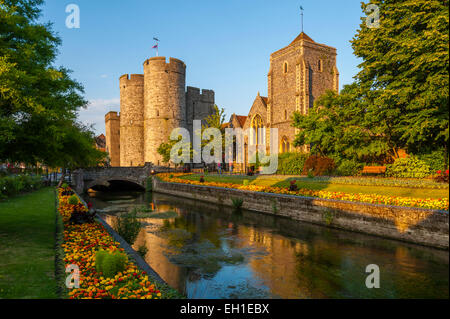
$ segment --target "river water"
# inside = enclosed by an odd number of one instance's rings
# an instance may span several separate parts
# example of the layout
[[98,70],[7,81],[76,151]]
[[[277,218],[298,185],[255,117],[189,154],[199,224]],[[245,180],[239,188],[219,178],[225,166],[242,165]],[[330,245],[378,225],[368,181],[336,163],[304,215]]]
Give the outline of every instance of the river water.
[[[134,208],[153,207],[154,212],[140,213],[140,219],[144,225],[133,246],[136,250],[145,244],[148,249],[145,259],[150,266],[171,286],[190,298],[406,298],[449,298],[449,252],[445,251],[299,222],[283,218],[247,211],[236,212],[232,209],[208,203],[155,193],[127,192],[98,192],[84,197],[104,213],[100,214],[111,226],[118,214]],[[371,274],[366,272],[366,266],[376,264],[380,271],[380,288],[367,289],[366,278]]]

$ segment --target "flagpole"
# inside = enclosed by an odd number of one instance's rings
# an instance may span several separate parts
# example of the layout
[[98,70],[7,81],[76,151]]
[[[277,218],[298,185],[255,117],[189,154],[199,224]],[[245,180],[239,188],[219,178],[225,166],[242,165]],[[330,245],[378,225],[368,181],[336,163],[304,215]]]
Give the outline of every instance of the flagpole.
[[304,30],[303,23],[303,8],[304,7],[300,6],[301,14],[301,30],[302,34]]

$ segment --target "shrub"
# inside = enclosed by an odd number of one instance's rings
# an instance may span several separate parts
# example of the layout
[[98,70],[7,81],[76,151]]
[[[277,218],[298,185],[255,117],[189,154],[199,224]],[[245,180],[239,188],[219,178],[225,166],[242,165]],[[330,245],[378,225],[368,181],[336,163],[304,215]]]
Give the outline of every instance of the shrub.
[[78,195],[73,194],[75,195],[70,196],[68,200],[68,204],[73,205],[78,205],[79,201],[78,197],[76,196]]
[[310,172],[315,176],[319,176],[328,175],[332,174],[335,169],[335,163],[333,159],[326,157],[321,157],[317,155],[311,155],[306,161],[303,170],[303,174],[307,174]]
[[355,160],[342,160],[337,169],[336,170],[336,174],[340,176],[357,176],[363,168],[364,164],[359,162]]
[[277,174],[288,175],[298,175],[302,174],[305,162],[307,158],[307,154],[297,153],[284,153],[279,155],[278,160],[278,167]]
[[104,251],[100,249],[96,254],[95,259],[95,263],[97,272],[101,272],[104,276],[110,278],[115,276],[116,274],[125,270],[128,260],[127,255],[119,251],[111,252]]
[[142,227],[142,225],[136,216],[137,212],[135,208],[132,212],[129,212],[120,216],[118,216],[114,223],[114,228],[119,235],[127,242],[132,245],[136,239]]
[[40,176],[36,175],[8,175],[4,177],[0,177],[0,198],[5,198],[13,196],[23,192],[27,192],[29,191],[36,190],[43,186],[42,180]]
[[248,186],[249,184],[249,180],[245,179],[244,181],[243,179],[243,184],[244,186]]
[[67,183],[63,183],[61,186],[61,188],[65,189],[68,188],[68,184]]
[[241,198],[234,198],[230,199],[232,200],[233,207],[236,209],[240,209],[242,207],[244,200]]
[[430,167],[430,171],[433,172],[437,172],[438,170],[442,170],[445,166],[445,151],[443,150],[438,150],[436,151],[431,152],[433,153],[425,154],[417,155],[417,156],[420,160],[424,162]]
[[392,177],[403,178],[422,178],[426,177],[430,175],[430,167],[423,161],[414,156],[409,157],[396,159],[393,164],[387,165],[386,176]]
[[145,243],[144,244],[139,246],[137,251],[139,255],[143,258],[145,258],[146,255],[148,251],[148,249]]

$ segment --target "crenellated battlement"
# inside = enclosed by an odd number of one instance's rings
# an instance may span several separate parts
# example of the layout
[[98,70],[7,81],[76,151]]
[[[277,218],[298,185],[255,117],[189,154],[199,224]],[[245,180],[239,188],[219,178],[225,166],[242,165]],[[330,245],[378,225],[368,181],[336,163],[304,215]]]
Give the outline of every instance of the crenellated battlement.
[[105,121],[116,120],[120,120],[120,115],[119,117],[118,112],[112,111],[108,112],[105,116]]
[[171,57],[169,58],[169,62],[167,63],[166,57],[154,57],[147,59],[144,63],[144,69],[149,67],[150,69],[154,71],[159,69],[161,71],[170,71],[185,74],[186,68],[186,67],[185,63],[181,60]]
[[188,86],[186,92],[187,96],[191,97],[194,101],[199,101],[207,103],[214,103],[215,99],[215,94],[213,90],[204,89],[202,90],[198,88]]
[[124,74],[119,78],[120,86],[133,85],[144,85],[144,75],[142,74]]

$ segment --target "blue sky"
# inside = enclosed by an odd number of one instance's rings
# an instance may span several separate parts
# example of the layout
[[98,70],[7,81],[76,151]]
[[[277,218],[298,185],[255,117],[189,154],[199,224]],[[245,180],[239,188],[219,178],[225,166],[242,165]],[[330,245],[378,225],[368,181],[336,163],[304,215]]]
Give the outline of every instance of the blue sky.
[[[91,103],[87,110],[82,110],[79,115],[80,120],[86,123],[93,123],[97,133],[104,133],[104,114],[112,110],[119,111],[119,76],[128,73],[143,73],[143,60],[155,55],[153,36],[157,36],[161,40],[159,55],[182,59],[187,65],[186,83],[190,86],[214,90],[216,94],[216,104],[226,110],[227,120],[232,113],[247,114],[258,91],[263,95],[267,95],[267,75],[269,68],[269,57],[271,53],[289,44],[301,31],[299,5],[304,7],[304,31],[314,40],[337,48],[338,55],[337,59],[341,86],[351,83],[360,62],[354,55],[350,43],[360,24],[360,17],[364,15],[360,7],[360,0],[299,0],[268,1],[264,0],[229,0],[225,1],[209,0],[173,1],[135,0],[122,1],[116,0],[74,0],[70,1],[46,0],[41,20],[53,22],[53,28],[62,39],[57,65],[62,65],[73,70],[73,78],[82,83],[85,88],[85,96]],[[81,24],[79,29],[68,29],[65,25],[66,16],[65,7],[71,3],[79,5]]]

